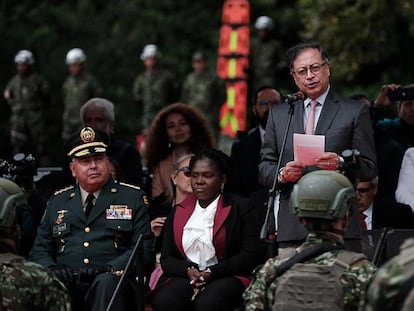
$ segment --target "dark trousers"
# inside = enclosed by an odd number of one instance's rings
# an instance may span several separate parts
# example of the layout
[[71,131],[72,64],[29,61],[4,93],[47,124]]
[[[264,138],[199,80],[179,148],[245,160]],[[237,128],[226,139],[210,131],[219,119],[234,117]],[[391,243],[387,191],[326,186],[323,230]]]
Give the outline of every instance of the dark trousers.
[[[119,281],[119,277],[109,273],[104,273],[97,276],[92,283],[81,283],[74,287],[70,288],[72,299],[72,310],[82,310],[101,311],[106,310],[109,303]],[[131,298],[135,296],[132,290],[129,286],[125,286],[119,293],[113,305],[115,309],[120,311],[127,310],[132,310],[136,309],[136,302]]]
[[167,283],[159,288],[155,294],[153,301],[153,308],[157,311],[171,311],[178,310],[182,311],[186,310],[205,311],[232,311],[241,305],[242,301],[242,295],[245,289],[243,283],[238,279],[234,277],[228,277],[216,279],[208,282],[204,290],[200,292],[194,301],[190,301],[193,294],[193,289],[188,278],[174,277]]

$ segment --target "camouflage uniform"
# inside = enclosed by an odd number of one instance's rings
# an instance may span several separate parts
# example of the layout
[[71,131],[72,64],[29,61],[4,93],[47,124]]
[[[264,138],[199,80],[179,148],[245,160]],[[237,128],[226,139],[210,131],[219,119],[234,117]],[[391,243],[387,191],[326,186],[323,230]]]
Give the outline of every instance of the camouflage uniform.
[[264,86],[277,87],[276,74],[277,67],[281,60],[282,50],[281,46],[277,40],[267,40],[263,41],[259,40],[252,40],[250,62],[251,60],[251,95],[255,94],[260,87]]
[[[49,160],[47,159],[46,144],[45,117],[49,102],[49,89],[48,84],[39,74],[33,73],[28,76],[23,78],[17,74],[10,80],[4,92],[5,98],[11,108],[11,117],[10,121],[11,131],[11,142],[14,153],[21,152],[33,152],[42,165]],[[33,147],[33,150],[28,149]]]
[[[262,268],[256,273],[252,282],[246,291],[243,296],[246,302],[246,311],[259,310],[271,310],[275,299],[274,294],[279,280],[275,277],[276,268],[284,261],[276,257],[268,260]],[[359,307],[360,300],[364,293],[365,287],[375,271],[375,266],[366,260],[362,260],[352,265],[345,273],[345,278],[347,282],[342,281],[344,292],[344,310],[355,310]],[[305,262],[323,265],[333,265],[340,249],[343,249],[343,239],[335,239],[329,235],[321,233],[309,233],[304,243],[295,250],[298,252],[302,252],[304,248],[321,243],[329,243],[339,248],[325,253]]]
[[[400,310],[403,301],[398,301],[396,298],[402,285],[406,280],[414,275],[414,270],[409,271],[411,274],[404,270],[402,260],[407,259],[405,256],[400,253],[400,255],[393,258],[379,269],[376,275],[368,289],[366,295],[366,300],[364,306],[359,309],[362,310],[370,311],[381,310]],[[409,250],[413,255],[414,247],[414,238],[408,239],[410,240],[405,241],[401,248],[404,253],[404,249]],[[411,259],[411,269],[413,263]]]
[[148,128],[156,114],[163,108],[174,101],[175,93],[176,91],[174,77],[169,71],[162,69],[158,69],[152,73],[147,72],[147,71],[137,76],[133,85],[133,96],[135,101],[140,105],[141,111],[141,129]]
[[[15,311],[24,310],[71,310],[70,301],[70,297],[64,285],[47,269],[35,263],[28,261],[23,258],[8,253],[0,254],[1,267],[0,274],[0,310],[11,310]],[[3,258],[5,256],[10,258]]]
[[76,131],[81,127],[80,108],[86,101],[94,97],[98,97],[102,95],[102,90],[99,84],[95,78],[89,74],[83,74],[78,77],[69,76],[64,83],[63,88],[64,111],[63,118],[62,138],[66,140]]
[[217,135],[219,127],[219,111],[226,98],[226,92],[224,83],[213,71],[208,71],[202,75],[198,75],[194,72],[189,74],[184,81],[180,100],[184,103],[188,104],[197,108],[202,112]]

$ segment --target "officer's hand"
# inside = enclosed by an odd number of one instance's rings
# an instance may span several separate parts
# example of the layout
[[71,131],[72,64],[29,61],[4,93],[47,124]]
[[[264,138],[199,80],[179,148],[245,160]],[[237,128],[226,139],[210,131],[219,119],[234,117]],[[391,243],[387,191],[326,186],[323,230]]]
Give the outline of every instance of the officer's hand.
[[73,271],[69,266],[65,265],[52,265],[54,266],[49,266],[49,269],[53,271],[60,280],[66,285],[70,285],[74,280]]
[[96,276],[103,273],[111,271],[111,267],[107,266],[103,266],[94,264],[90,264],[85,267],[84,267],[79,270],[79,280],[88,282],[93,281]]

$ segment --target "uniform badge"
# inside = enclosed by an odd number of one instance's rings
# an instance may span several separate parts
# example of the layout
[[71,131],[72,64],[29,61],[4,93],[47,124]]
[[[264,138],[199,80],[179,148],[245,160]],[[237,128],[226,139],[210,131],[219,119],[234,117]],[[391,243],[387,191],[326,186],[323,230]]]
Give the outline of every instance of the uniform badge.
[[61,210],[57,211],[57,213],[58,215],[56,220],[55,223],[56,224],[58,225],[62,223],[64,220],[65,213],[69,212],[67,211],[69,210]]
[[110,206],[106,211],[106,219],[115,220],[131,220],[132,218],[132,209],[129,209],[127,205],[110,205]]
[[81,130],[80,135],[81,140],[85,143],[93,142],[95,138],[95,133],[93,129],[89,127],[86,127]]

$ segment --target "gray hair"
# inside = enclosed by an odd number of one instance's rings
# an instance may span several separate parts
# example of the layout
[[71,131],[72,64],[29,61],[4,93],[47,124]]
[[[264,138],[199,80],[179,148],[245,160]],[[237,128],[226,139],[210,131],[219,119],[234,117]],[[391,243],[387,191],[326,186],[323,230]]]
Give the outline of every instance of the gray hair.
[[84,116],[87,110],[103,110],[106,118],[113,123],[115,122],[115,117],[114,104],[108,100],[103,98],[93,98],[89,100],[80,108],[80,117],[83,123],[84,123]]
[[172,172],[170,173],[176,174],[179,168],[181,163],[188,159],[190,159],[196,154],[186,154],[178,158],[175,162],[172,167]]

